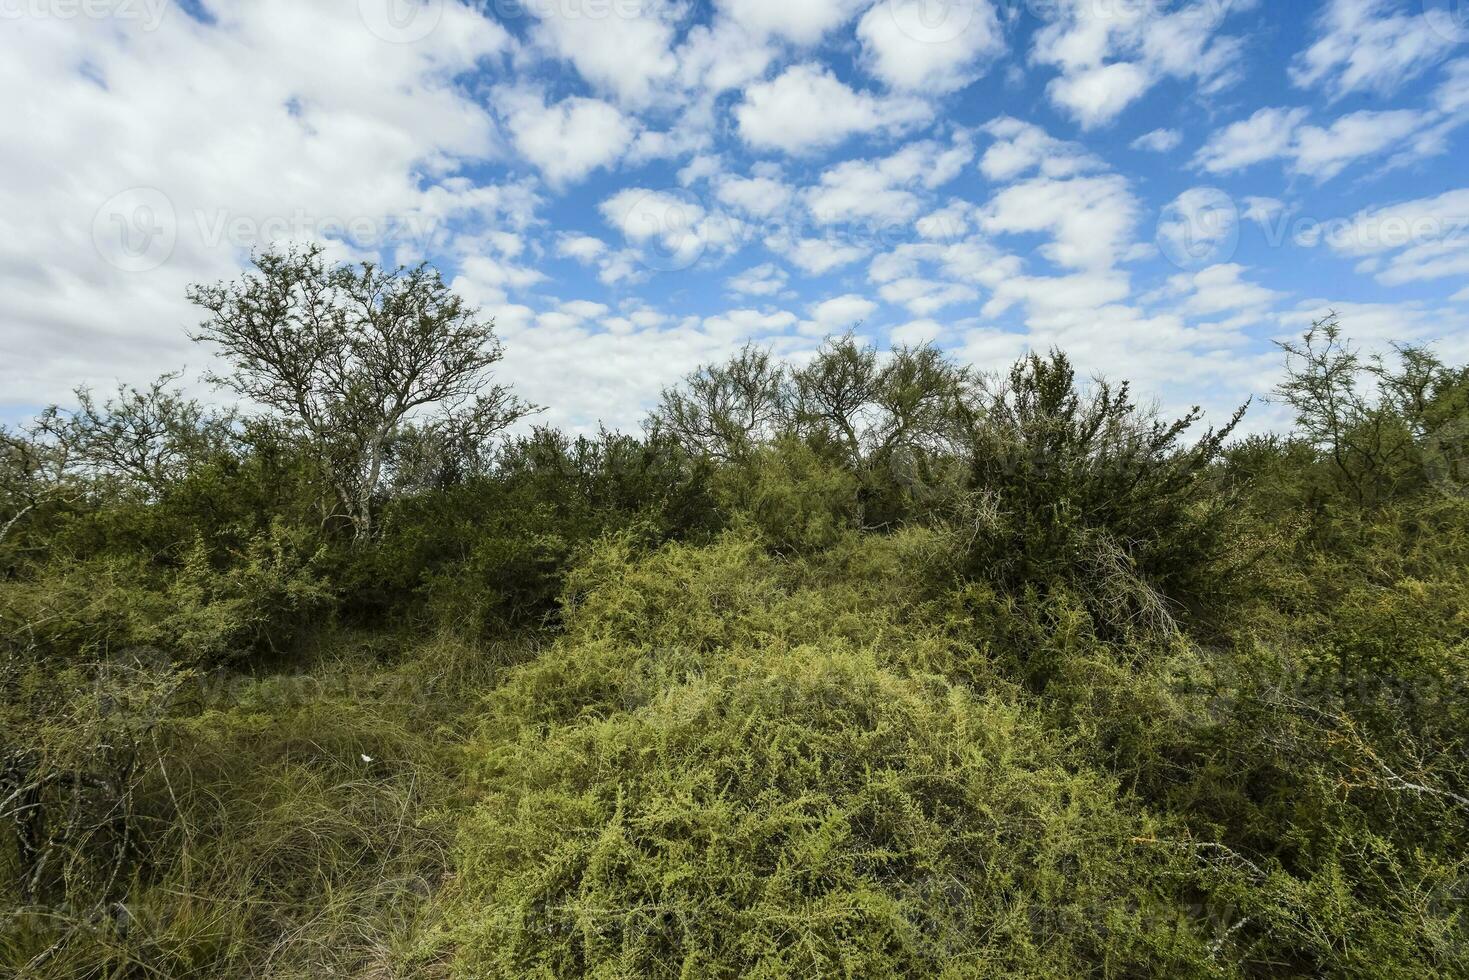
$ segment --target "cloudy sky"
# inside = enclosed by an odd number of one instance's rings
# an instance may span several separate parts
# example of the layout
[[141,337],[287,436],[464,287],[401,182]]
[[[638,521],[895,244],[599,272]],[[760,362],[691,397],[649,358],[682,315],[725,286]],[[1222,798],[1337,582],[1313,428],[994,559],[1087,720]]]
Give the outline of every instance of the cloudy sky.
[[1395,339],[1436,340],[1446,357],[1469,357],[1469,3],[1448,0],[718,0],[0,0],[0,351],[0,421],[15,421],[80,384],[140,383],[172,368],[202,369],[209,357],[184,336],[199,316],[183,299],[187,284],[233,277],[256,246],[286,240],[324,240],[340,257],[431,262],[496,320],[509,351],[502,374],[558,424],[633,426],[662,386],[753,337],[798,360],[829,334],[852,330],[882,345],[931,341],[983,368],[999,368],[1028,347],[1063,346],[1089,371],[1128,378],[1170,407],[1199,403],[1216,412],[1269,385],[1279,366],[1270,340],[1297,333],[1329,306],[1367,346]]

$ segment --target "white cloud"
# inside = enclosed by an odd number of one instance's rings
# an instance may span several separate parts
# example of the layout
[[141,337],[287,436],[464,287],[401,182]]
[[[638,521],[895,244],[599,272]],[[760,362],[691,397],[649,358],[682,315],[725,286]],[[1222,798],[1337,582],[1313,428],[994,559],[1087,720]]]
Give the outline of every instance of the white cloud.
[[770,296],[781,292],[787,287],[788,277],[785,271],[772,263],[766,263],[751,268],[726,280],[726,286],[732,293],[755,296]]
[[866,0],[803,0],[799,3],[788,0],[717,0],[716,5],[722,14],[759,35],[779,37],[802,45],[814,44],[827,33],[851,19]]
[[1248,196],[1243,199],[1246,208],[1241,215],[1244,219],[1253,221],[1262,226],[1267,226],[1274,222],[1286,209],[1285,203],[1275,198],[1259,196]]
[[1226,173],[1242,169],[1257,163],[1286,155],[1294,142],[1296,131],[1308,114],[1307,109],[1263,108],[1247,119],[1233,123],[1215,135],[1196,155],[1195,164],[1212,173]]
[[504,377],[514,379],[519,395],[549,408],[536,421],[580,431],[594,431],[599,422],[626,430],[635,429],[655,403],[662,389],[676,383],[698,365],[726,361],[747,339],[773,346],[780,355],[808,342],[790,332],[799,319],[791,312],[738,309],[705,317],[687,317],[675,322],[646,310],[608,318],[600,324],[562,313],[547,318],[520,307],[502,320],[507,354],[500,366]]
[[923,0],[883,0],[872,5],[856,27],[867,71],[894,89],[936,94],[958,90],[977,80],[1006,46],[999,20],[991,0],[952,0],[935,9]]
[[679,84],[686,90],[712,96],[733,89],[741,88],[762,77],[779,55],[779,48],[764,35],[747,24],[721,17],[709,25],[698,25],[691,29],[677,51]]
[[579,320],[591,320],[601,318],[610,312],[609,306],[601,303],[585,300],[564,301],[560,306],[560,311]]
[[917,346],[935,342],[944,332],[944,328],[937,321],[930,319],[917,319],[890,329],[889,336],[894,344],[909,346]]
[[626,187],[602,201],[597,207],[608,226],[617,230],[638,252],[639,259],[652,270],[673,271],[687,269],[703,258],[725,254],[738,246],[734,226],[723,213],[709,211],[692,195],[686,192]]
[[1177,266],[1190,269],[1226,261],[1233,256],[1239,241],[1239,212],[1234,200],[1216,187],[1195,187],[1185,191],[1167,205],[1160,214],[1156,230],[1156,241],[1165,256]]
[[1217,35],[1229,13],[1253,6],[1253,0],[1228,4],[1207,0],[1181,4],[1174,8],[1158,3],[1098,3],[1093,0],[1065,0],[1046,6],[1050,13],[1048,23],[1035,33],[1031,56],[1033,62],[1057,67],[1061,73],[1046,89],[1052,101],[1088,128],[1106,125],[1163,78],[1194,79],[1205,93],[1213,93],[1237,79],[1242,49],[1239,39]]
[[1443,117],[1438,112],[1410,110],[1363,110],[1338,117],[1327,127],[1305,124],[1307,109],[1265,108],[1219,132],[1196,155],[1195,164],[1212,173],[1230,173],[1270,159],[1283,159],[1289,171],[1323,181],[1336,176],[1350,164],[1397,150],[1390,163],[1398,165],[1443,152],[1448,133],[1469,119]]
[[632,17],[624,7],[595,5],[532,3],[520,8],[539,18],[532,37],[549,53],[571,62],[591,85],[634,107],[650,103],[657,88],[671,81],[677,69],[677,60],[671,50],[678,8],[664,0],[643,0]]
[[1085,128],[1090,129],[1110,122],[1150,87],[1154,79],[1142,66],[1127,62],[1118,62],[1079,70],[1055,79],[1048,86],[1047,91],[1052,101],[1068,111]]
[[450,79],[510,50],[512,42],[500,26],[456,4],[445,8],[436,30],[416,44],[393,44],[366,28],[356,5],[260,0],[249,4],[212,6],[213,22],[205,25],[172,6],[151,31],[146,20],[41,17],[7,18],[0,33],[0,86],[16,94],[0,133],[0,307],[6,311],[6,353],[0,360],[0,398],[25,405],[64,398],[76,383],[109,384],[118,377],[137,382],[201,356],[184,335],[199,315],[183,298],[187,283],[233,278],[248,247],[287,238],[337,241],[333,255],[413,259],[431,249],[454,255],[461,244],[450,223],[463,218],[513,231],[531,219],[537,198],[523,183],[476,186],[460,170],[502,153],[493,118]]
[[572,258],[584,263],[592,262],[607,252],[607,244],[594,236],[564,233],[558,237],[557,252],[559,256]]
[[1318,39],[1295,59],[1290,68],[1291,79],[1300,87],[1322,86],[1338,97],[1357,92],[1389,94],[1430,67],[1453,48],[1457,40],[1445,32],[1436,29],[1424,12],[1424,4],[1415,0],[1328,0],[1317,19]]
[[870,281],[880,284],[902,279],[921,279],[924,268],[932,270],[931,275],[941,275],[944,279],[980,285],[994,290],[1004,279],[1020,275],[1022,264],[1018,257],[1003,254],[981,239],[969,238],[948,244],[924,243],[904,243],[875,257],[870,264],[868,273]]
[[1105,164],[1078,144],[1053,138],[1038,126],[1009,116],[995,119],[983,128],[995,141],[985,152],[980,163],[980,171],[991,180],[1008,181],[1037,168],[1046,177],[1064,177],[1104,168]]
[[923,317],[954,304],[976,301],[979,297],[978,291],[968,284],[936,281],[915,277],[896,279],[879,287],[879,295],[887,302],[902,305],[915,315]]
[[545,281],[547,276],[537,270],[517,264],[507,259],[486,254],[465,257],[461,262],[455,280],[455,288],[463,293],[465,298],[477,306],[492,306],[504,303],[509,292],[526,289]]
[[700,154],[693,157],[690,162],[679,170],[677,176],[680,184],[686,187],[718,175],[722,169],[722,163],[718,156],[706,154]]
[[806,272],[815,275],[822,275],[864,258],[868,253],[866,249],[850,243],[819,238],[791,238],[785,234],[765,239],[766,246]]
[[1314,298],[1301,303],[1293,310],[1279,316],[1280,323],[1294,334],[1303,331],[1330,312],[1338,314],[1350,338],[1366,352],[1388,353],[1391,344],[1406,341],[1435,341],[1435,352],[1449,363],[1462,363],[1469,359],[1469,313],[1449,307],[1430,306],[1416,301],[1388,302],[1343,302],[1338,299]]
[[1182,311],[1188,314],[1208,316],[1228,312],[1262,315],[1270,305],[1279,300],[1283,294],[1244,279],[1245,268],[1237,264],[1219,264],[1191,273],[1183,273],[1169,279],[1170,292],[1183,299]]
[[1469,57],[1452,62],[1445,67],[1444,78],[1434,94],[1435,107],[1441,112],[1450,115],[1461,113],[1469,108]]
[[933,110],[923,100],[899,96],[880,97],[850,89],[826,69],[808,64],[790,67],[774,80],[750,86],[735,113],[741,135],[752,147],[798,153],[835,145],[856,134],[900,131],[929,118]]
[[1455,190],[1437,196],[1361,211],[1348,220],[1327,225],[1323,240],[1338,254],[1354,257],[1382,256],[1387,261],[1373,268],[1378,282],[1392,286],[1451,277],[1469,276],[1469,190]]
[[726,176],[714,182],[715,194],[720,202],[743,213],[760,218],[769,218],[786,212],[791,206],[795,192],[788,184],[776,178],[763,176],[746,177]]
[[502,108],[513,143],[520,154],[539,169],[550,183],[558,185],[581,180],[597,169],[612,165],[627,151],[635,133],[635,123],[614,106],[596,99],[570,97],[550,106],[545,105],[540,95],[527,89],[500,89],[495,92],[495,100]]
[[1182,133],[1176,129],[1156,129],[1134,140],[1131,145],[1134,149],[1146,151],[1166,153],[1175,149],[1181,144],[1183,137]]
[[810,319],[799,326],[803,333],[819,336],[843,333],[857,327],[877,309],[877,304],[868,298],[854,293],[831,298],[809,307]]
[[816,186],[807,189],[803,197],[813,217],[820,224],[856,221],[887,223],[907,222],[919,213],[924,201],[921,191],[938,187],[954,179],[973,158],[973,146],[967,135],[961,134],[948,146],[929,140],[909,144],[894,154],[878,160],[848,160],[825,170]]
[[973,224],[974,207],[969,202],[956,198],[943,208],[931,212],[918,220],[915,224],[915,230],[924,239],[938,241],[955,241],[966,236]]
[[1115,270],[1054,277],[1018,277],[1006,279],[982,313],[990,319],[1017,305],[1024,309],[1025,332],[1018,334],[985,327],[967,332],[962,352],[967,357],[1000,366],[1025,349],[1042,350],[1058,346],[1072,358],[1080,374],[1131,380],[1138,388],[1159,397],[1165,411],[1178,412],[1200,403],[1214,418],[1225,417],[1249,396],[1274,355],[1253,352],[1241,327],[1246,319],[1259,319],[1265,314],[1236,315],[1221,323],[1192,323],[1185,312],[1166,308],[1148,314],[1126,303],[1130,289],[1126,274]]
[[1409,110],[1361,111],[1338,118],[1327,128],[1304,126],[1298,132],[1291,153],[1291,170],[1323,180],[1335,176],[1357,159],[1379,155],[1395,147],[1424,126],[1426,119],[1422,113]]
[[989,233],[1049,233],[1053,240],[1039,249],[1044,256],[1058,265],[1071,268],[1102,269],[1132,258],[1138,253],[1133,233],[1141,210],[1125,179],[1113,174],[1060,180],[1038,177],[1005,187],[982,208],[981,226]]

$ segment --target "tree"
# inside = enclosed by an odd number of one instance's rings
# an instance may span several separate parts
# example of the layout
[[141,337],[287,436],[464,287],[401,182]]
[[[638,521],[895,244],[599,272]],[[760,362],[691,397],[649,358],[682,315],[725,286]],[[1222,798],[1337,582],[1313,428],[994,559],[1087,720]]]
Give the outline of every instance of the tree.
[[504,357],[492,324],[450,291],[437,271],[426,265],[388,270],[371,263],[328,265],[318,245],[301,250],[267,251],[254,256],[255,271],[230,284],[192,287],[188,297],[211,314],[193,337],[214,344],[233,370],[212,380],[276,412],[301,434],[316,454],[329,481],[330,515],[346,516],[359,543],[372,537],[374,499],[390,475],[394,442],[412,430],[487,441],[535,409],[492,381],[488,370]]
[[1394,362],[1380,355],[1362,356],[1343,335],[1337,315],[1329,314],[1313,323],[1300,342],[1279,342],[1286,357],[1286,378],[1275,388],[1275,397],[1294,408],[1298,429],[1326,461],[1336,481],[1358,507],[1374,507],[1419,488],[1426,468],[1455,468],[1469,394],[1469,370],[1449,368],[1423,345],[1393,343]]
[[670,433],[692,451],[723,462],[742,458],[751,447],[773,436],[786,416],[785,371],[769,351],[749,343],[723,366],[703,366],[687,377],[683,387],[666,389],[651,421],[654,430]]
[[967,450],[970,489],[988,496],[1004,519],[979,561],[988,574],[1013,587],[1075,579],[1091,565],[1124,567],[1151,586],[1168,589],[1176,582],[1208,575],[1219,549],[1228,506],[1202,479],[1248,407],[1241,407],[1221,428],[1210,428],[1190,445],[1185,436],[1203,417],[1198,407],[1172,422],[1133,402],[1127,382],[1115,386],[1098,379],[1088,390],[1077,385],[1073,366],[1065,355],[1055,350],[1045,357],[1033,352],[1017,362],[1005,377],[985,380],[967,411],[972,418]]
[[185,476],[192,467],[230,445],[235,418],[231,412],[214,412],[170,385],[179,375],[173,373],[164,375],[143,389],[119,384],[115,395],[101,402],[88,388],[76,388],[77,408],[67,411],[54,406],[42,413],[35,424],[35,430],[65,447],[68,461],[86,475],[123,481],[154,497],[162,493],[169,484]]

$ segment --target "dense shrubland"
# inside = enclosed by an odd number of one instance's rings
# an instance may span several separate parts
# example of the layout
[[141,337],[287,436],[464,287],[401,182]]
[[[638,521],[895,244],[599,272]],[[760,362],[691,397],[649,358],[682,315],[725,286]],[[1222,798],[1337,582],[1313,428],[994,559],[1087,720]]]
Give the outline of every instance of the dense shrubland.
[[1464,680],[1469,652],[1469,373],[1410,346],[1385,359],[1360,358],[1332,319],[1284,349],[1293,432],[1237,439],[1237,415],[1212,429],[1140,408],[1126,385],[1079,379],[1060,351],[988,373],[925,347],[881,353],[845,336],[794,368],[753,347],[667,391],[640,434],[508,428],[530,410],[489,374],[500,354],[492,329],[427,271],[337,268],[306,252],[266,255],[250,278],[194,292],[230,371],[219,379],[256,408],[217,414],[161,382],[47,411],[0,444],[0,972],[37,977],[1456,976],[1469,972],[1469,778]]

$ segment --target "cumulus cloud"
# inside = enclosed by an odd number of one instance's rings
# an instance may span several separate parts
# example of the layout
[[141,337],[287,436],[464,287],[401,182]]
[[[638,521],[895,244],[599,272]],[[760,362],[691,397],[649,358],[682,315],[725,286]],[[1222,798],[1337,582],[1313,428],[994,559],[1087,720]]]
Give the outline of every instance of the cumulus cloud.
[[1328,0],[1316,18],[1317,39],[1293,61],[1289,72],[1293,81],[1301,87],[1324,86],[1335,98],[1362,91],[1388,95],[1436,63],[1452,50],[1458,40],[1450,34],[1435,28],[1420,2],[1405,0]]
[[1212,173],[1229,173],[1268,160],[1285,156],[1293,145],[1297,129],[1309,114],[1307,109],[1265,108],[1259,110],[1247,119],[1231,124],[1215,135],[1195,156],[1195,164]]
[[872,5],[856,27],[862,45],[863,61],[870,74],[897,90],[941,94],[961,89],[978,79],[1005,48],[1003,32],[992,0],[953,0],[936,9],[922,0],[887,0]]
[[636,131],[636,124],[615,107],[603,101],[572,96],[550,106],[546,106],[540,94],[523,88],[497,90],[496,103],[501,106],[513,144],[521,155],[540,170],[549,182],[557,185],[581,180],[597,169],[611,166],[626,152]]
[[1042,255],[1059,266],[1082,269],[1104,269],[1138,255],[1134,232],[1141,210],[1125,179],[1118,175],[1100,175],[1062,180],[1038,177],[1008,186],[995,195],[981,211],[981,226],[990,234],[1045,233],[1052,239],[1039,249]]
[[805,0],[801,2],[786,0],[717,0],[716,7],[732,21],[741,24],[759,35],[780,38],[802,45],[813,44],[835,28],[849,21],[864,4],[865,0]]
[[1038,126],[1006,115],[993,120],[984,127],[984,132],[995,139],[981,159],[980,170],[991,180],[1008,181],[1037,168],[1044,177],[1058,178],[1106,168],[1104,164],[1078,144],[1053,138]]
[[790,67],[773,80],[750,86],[735,113],[741,135],[754,148],[797,154],[835,145],[856,134],[899,132],[931,117],[932,109],[924,100],[905,96],[877,96],[851,89],[827,70],[811,63]]
[[1283,294],[1245,279],[1246,268],[1238,264],[1227,263],[1212,266],[1190,273],[1182,273],[1169,279],[1169,292],[1182,300],[1181,310],[1187,314],[1205,316],[1230,313],[1261,316],[1274,304],[1282,298]]
[[1176,129],[1156,129],[1139,137],[1131,143],[1132,148],[1145,151],[1165,153],[1174,150],[1181,144],[1183,137],[1181,132]]
[[247,249],[281,239],[331,241],[338,257],[369,255],[410,261],[431,251],[452,256],[472,243],[453,229],[460,222],[514,230],[531,222],[538,197],[519,182],[482,187],[462,178],[462,169],[504,152],[493,117],[449,79],[510,51],[513,42],[499,25],[457,4],[445,8],[435,31],[415,44],[397,44],[368,28],[354,3],[297,3],[290,0],[259,0],[250,4],[217,6],[207,24],[172,6],[156,25],[143,20],[42,17],[7,19],[0,33],[0,85],[26,98],[14,100],[0,138],[6,178],[0,188],[0,306],[6,310],[6,351],[32,354],[0,359],[0,388],[8,402],[31,405],[63,397],[77,383],[108,384],[120,376],[136,382],[199,357],[184,336],[198,315],[183,299],[187,283],[233,277]]
[[805,190],[804,200],[817,224],[859,221],[886,223],[905,222],[916,217],[926,200],[921,192],[939,187],[954,179],[973,158],[974,150],[968,134],[962,134],[946,145],[932,140],[911,143],[888,157],[876,160],[847,160],[822,172],[818,185]]
[[727,279],[726,286],[729,291],[736,294],[754,296],[770,296],[780,293],[787,287],[788,276],[785,271],[772,263],[763,263]]
[[1392,163],[1401,164],[1444,152],[1446,134],[1469,119],[1444,117],[1436,111],[1404,110],[1364,110],[1342,115],[1325,127],[1304,123],[1309,113],[1304,109],[1267,108],[1218,132],[1196,155],[1194,164],[1209,172],[1219,174],[1234,172],[1268,160],[1282,159],[1291,172],[1322,180],[1331,179],[1355,162],[1393,153]]
[[1387,206],[1366,209],[1343,221],[1326,223],[1322,238],[1333,251],[1348,257],[1382,259],[1370,267],[1379,282],[1392,286],[1469,275],[1469,190],[1455,190],[1433,197],[1411,200]]
[[862,295],[853,293],[831,298],[812,305],[809,309],[810,319],[802,323],[799,329],[804,333],[819,336],[839,334],[855,329],[872,315],[878,307],[877,303]]
[[679,12],[677,6],[664,0],[645,0],[638,5],[635,17],[616,5],[597,5],[530,3],[521,8],[540,19],[531,35],[547,53],[570,62],[592,86],[631,106],[644,106],[652,100],[657,89],[672,81],[679,65],[672,49],[675,36],[674,22]]
[[1051,101],[1088,129],[1111,123],[1119,114],[1164,78],[1191,79],[1206,93],[1213,93],[1237,80],[1242,51],[1240,40],[1220,33],[1228,14],[1253,6],[1251,1],[1226,4],[1203,0],[1174,6],[1150,3],[1099,4],[1090,0],[1064,0],[1044,7],[1050,14],[1047,24],[1035,33],[1031,55],[1033,62],[1057,68],[1060,73],[1047,88]]
[[893,344],[908,346],[918,346],[935,342],[944,334],[944,326],[932,319],[916,319],[893,328],[888,333]]

